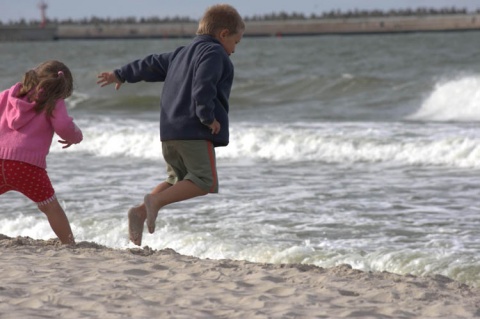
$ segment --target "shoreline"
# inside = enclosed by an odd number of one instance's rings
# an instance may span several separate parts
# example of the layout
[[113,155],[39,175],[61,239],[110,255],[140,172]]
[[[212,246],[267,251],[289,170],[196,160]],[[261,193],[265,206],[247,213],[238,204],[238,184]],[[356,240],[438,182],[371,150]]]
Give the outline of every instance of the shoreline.
[[[373,34],[394,34],[424,32],[455,32],[480,31],[480,13],[475,13],[462,14],[414,16],[372,17],[331,18],[295,20],[248,21],[244,37],[271,37],[294,36],[336,35]],[[0,41],[42,41],[65,40],[108,39],[190,38],[194,36],[197,28],[197,22],[181,22],[179,23],[163,23],[107,24],[103,23],[82,25],[78,24],[67,25],[63,24],[48,26],[42,29],[37,27],[19,26],[0,26]]]
[[87,316],[101,318],[150,318],[154,317],[171,318],[347,318],[355,317],[370,318],[398,317],[407,318],[445,317],[452,318],[469,318],[480,315],[480,289],[471,287],[440,275],[421,277],[409,275],[399,275],[386,272],[364,272],[345,265],[328,268],[298,264],[266,264],[232,260],[213,260],[181,255],[171,249],[153,250],[147,247],[121,250],[110,248],[90,242],[80,242],[74,246],[61,246],[58,240],[35,240],[28,237],[11,238],[0,234],[0,260],[3,278],[0,288],[0,318],[75,318]]

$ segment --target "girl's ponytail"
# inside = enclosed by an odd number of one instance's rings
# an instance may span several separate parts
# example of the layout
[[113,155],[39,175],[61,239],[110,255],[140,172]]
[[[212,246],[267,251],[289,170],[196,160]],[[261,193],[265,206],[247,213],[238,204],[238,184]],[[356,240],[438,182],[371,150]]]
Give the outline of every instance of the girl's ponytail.
[[54,109],[58,100],[67,98],[73,93],[73,78],[69,69],[62,62],[51,60],[41,64],[33,70],[26,71],[23,81],[23,86],[18,95],[18,97],[28,96],[28,99],[32,102],[36,102],[35,110],[40,113],[40,112],[45,111],[50,117]]
[[18,93],[18,97],[23,97],[30,94],[28,93],[33,91],[32,90],[36,88],[39,82],[39,80],[35,71],[36,70],[30,69],[25,73],[23,78],[22,81],[22,87]]

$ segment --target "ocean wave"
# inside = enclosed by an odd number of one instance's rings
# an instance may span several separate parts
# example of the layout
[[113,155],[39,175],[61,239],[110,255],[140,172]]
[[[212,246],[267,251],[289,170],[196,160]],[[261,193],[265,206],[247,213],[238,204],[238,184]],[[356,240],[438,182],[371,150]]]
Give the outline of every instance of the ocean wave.
[[[239,161],[253,160],[285,162],[362,163],[386,163],[398,165],[442,166],[464,168],[480,168],[480,137],[476,131],[454,127],[441,128],[437,126],[426,127],[423,123],[421,130],[418,124],[396,123],[314,123],[270,124],[234,123],[231,128],[231,142],[227,147],[217,148],[218,160],[226,159]],[[133,119],[111,120],[104,118],[101,123],[90,124],[80,123],[84,133],[84,142],[71,148],[75,152],[85,152],[99,156],[121,156],[156,160],[161,158],[158,122],[145,122]],[[61,147],[53,143],[50,151],[55,152],[62,151]]]
[[480,75],[473,75],[469,76],[465,76],[438,82],[434,89],[428,97],[423,103],[418,111],[408,117],[410,120],[434,121],[445,122],[475,122],[480,121]]
[[319,101],[337,99],[343,99],[348,96],[352,97],[384,88],[389,88],[402,85],[389,79],[380,77],[360,75],[347,73],[341,74],[326,75],[302,73],[283,75],[276,78],[269,76],[264,78],[260,77],[259,78],[239,79],[236,83],[231,97],[247,101],[256,104],[272,104],[276,105],[294,102],[297,103],[301,101]]
[[[376,96],[375,100],[385,98],[385,91],[397,91],[401,90],[398,99],[407,91],[411,89],[411,84],[391,80],[391,79],[373,76],[347,73],[326,75],[295,72],[293,74],[281,75],[277,77],[271,75],[255,77],[248,77],[235,79],[231,95],[230,104],[232,110],[239,110],[270,106],[277,106],[288,105],[297,108],[304,102],[315,102],[315,113],[320,113],[327,117],[332,113],[339,112],[330,108],[322,108],[318,106],[323,102],[334,103],[336,108],[346,107],[345,115],[355,111],[351,109],[351,103],[345,101],[355,101],[354,105],[367,105],[372,96]],[[122,111],[128,110],[139,111],[158,110],[161,96],[161,84],[126,84],[118,91],[108,88],[101,89],[94,87],[82,91],[78,90],[73,93],[72,97],[67,100],[67,105],[73,109],[89,111],[95,110]],[[390,103],[393,95],[388,94]],[[301,108],[309,107],[304,104]],[[382,106],[389,108],[386,104]]]
[[265,160],[299,162],[306,161],[334,163],[356,163],[361,162],[376,163],[387,163],[405,165],[443,165],[449,167],[480,167],[480,137],[469,137],[454,132],[436,136],[428,135],[421,136],[416,133],[417,137],[401,132],[396,136],[395,131],[387,132],[392,127],[373,125],[362,126],[341,127],[325,125],[325,128],[285,127],[272,126],[243,128],[233,131],[232,143],[226,148],[218,152],[220,157],[235,158],[247,157]]
[[67,107],[76,111],[91,112],[115,112],[113,113],[128,112],[135,113],[149,111],[159,111],[160,99],[159,95],[155,96],[153,95],[143,94],[141,91],[137,94],[112,95],[107,97],[94,97],[86,93],[76,92],[66,101]]

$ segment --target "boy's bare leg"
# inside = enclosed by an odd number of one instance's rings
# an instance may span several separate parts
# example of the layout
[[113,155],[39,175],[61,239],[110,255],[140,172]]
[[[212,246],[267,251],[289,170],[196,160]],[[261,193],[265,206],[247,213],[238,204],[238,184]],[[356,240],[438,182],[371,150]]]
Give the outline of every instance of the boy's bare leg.
[[147,194],[144,198],[144,203],[146,212],[147,226],[150,233],[155,232],[155,224],[158,212],[162,207],[172,203],[177,202],[196,197],[205,195],[208,193],[189,180],[183,180],[162,191],[157,193]]
[[[141,205],[131,208],[128,212],[129,239],[136,245],[140,246],[142,241],[142,237],[144,226],[145,221],[147,217],[145,205],[143,202]],[[164,182],[155,187],[151,192],[151,194],[159,193],[167,189],[172,186],[171,184]]]
[[46,215],[52,229],[57,236],[63,244],[75,244],[74,236],[71,230],[70,224],[66,215],[63,209],[60,205],[57,199],[47,204],[39,206],[37,207]]

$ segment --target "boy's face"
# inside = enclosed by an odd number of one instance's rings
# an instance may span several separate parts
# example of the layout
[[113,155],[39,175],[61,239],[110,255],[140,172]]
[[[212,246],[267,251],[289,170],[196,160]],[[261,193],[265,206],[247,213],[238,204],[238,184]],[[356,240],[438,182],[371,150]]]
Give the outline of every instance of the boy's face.
[[239,33],[231,34],[227,31],[229,30],[223,29],[219,34],[218,39],[222,45],[228,55],[230,55],[235,52],[236,45],[240,42],[243,36],[243,30],[238,32]]

